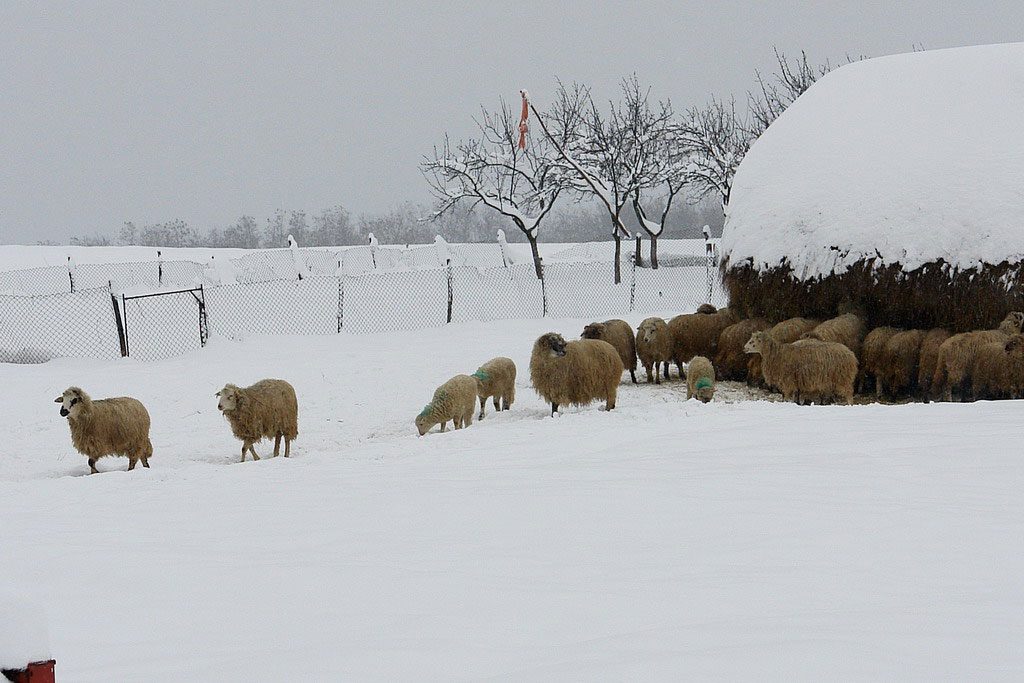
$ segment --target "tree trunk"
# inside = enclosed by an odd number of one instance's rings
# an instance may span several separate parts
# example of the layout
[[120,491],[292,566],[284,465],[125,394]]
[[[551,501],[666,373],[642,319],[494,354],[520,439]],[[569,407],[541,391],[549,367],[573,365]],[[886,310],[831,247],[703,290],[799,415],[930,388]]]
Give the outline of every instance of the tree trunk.
[[638,233],[635,238],[636,243],[635,250],[634,262],[637,267],[642,267],[643,263],[642,254],[642,247],[641,238]]
[[542,279],[542,271],[541,256],[540,258],[536,237],[528,231],[524,231],[530,245],[537,279]]
[[619,285],[621,282],[621,270],[620,266],[621,248],[621,237],[616,225],[616,228],[613,233],[615,243],[614,266],[614,284]]
[[658,269],[657,246],[658,235],[651,235],[651,245],[650,249],[651,257],[651,268],[654,270]]

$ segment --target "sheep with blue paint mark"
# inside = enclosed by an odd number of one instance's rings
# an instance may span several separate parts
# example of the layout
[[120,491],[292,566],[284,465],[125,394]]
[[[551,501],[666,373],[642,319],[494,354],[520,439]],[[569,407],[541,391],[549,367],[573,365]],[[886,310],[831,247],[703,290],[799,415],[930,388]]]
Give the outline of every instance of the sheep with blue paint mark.
[[483,364],[471,376],[476,380],[480,409],[478,419],[484,419],[485,413],[486,400],[493,397],[493,403],[495,411],[508,410],[515,399],[515,385],[517,370],[514,362],[506,357],[496,357]]
[[688,392],[687,399],[695,397],[706,404],[712,400],[715,390],[715,370],[710,360],[703,356],[694,356],[686,367],[686,375]]
[[445,432],[447,421],[452,421],[455,429],[471,426],[477,398],[477,380],[469,375],[461,374],[453,377],[436,389],[431,400],[416,418],[415,422],[419,435],[423,437],[434,425],[441,424],[440,432]]

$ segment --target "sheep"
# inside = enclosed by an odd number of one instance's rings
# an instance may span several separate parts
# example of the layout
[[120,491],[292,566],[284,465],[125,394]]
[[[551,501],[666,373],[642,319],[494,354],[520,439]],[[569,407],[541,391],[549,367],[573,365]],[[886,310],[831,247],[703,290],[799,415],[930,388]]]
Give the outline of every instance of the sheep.
[[605,410],[615,409],[617,389],[624,368],[621,359],[614,347],[602,340],[583,339],[567,343],[562,336],[556,333],[546,333],[538,338],[533,347],[530,364],[531,381],[538,394],[546,401],[551,403],[551,413],[553,417],[561,404],[585,405],[595,400],[605,399]]
[[903,395],[913,395],[916,389],[921,345],[927,333],[923,330],[916,329],[897,332],[888,340],[878,362],[879,367],[876,373],[877,390],[879,396],[887,393],[894,398]]
[[803,335],[802,338],[839,343],[844,345],[851,350],[858,359],[861,357],[861,347],[865,336],[866,328],[864,318],[853,313],[846,313],[822,322],[809,332]]
[[995,341],[986,343],[978,348],[971,373],[971,398],[976,399],[996,399],[1019,398],[1024,384],[1024,335],[1014,335],[1004,342]]
[[713,313],[697,313],[680,315],[671,319],[668,324],[673,343],[673,359],[680,373],[684,377],[683,364],[689,362],[694,356],[701,355],[710,358],[716,356],[719,337],[725,328],[737,322],[738,318],[732,310],[725,308]]
[[753,332],[765,330],[772,327],[767,320],[760,318],[739,321],[725,328],[720,335],[718,342],[718,350],[714,360],[714,366],[719,380],[746,380],[752,356],[745,355],[743,348]]
[[939,348],[952,335],[948,330],[941,328],[933,328],[925,333],[921,343],[918,367],[918,375],[917,379],[918,391],[922,399],[927,402],[932,395],[931,386],[938,360]]
[[653,317],[643,320],[637,330],[636,339],[637,355],[647,374],[647,382],[661,383],[659,364],[667,380],[668,377],[668,364],[672,357],[672,339],[666,322],[662,318]]
[[[821,321],[800,317],[794,317],[783,321],[770,328],[769,333],[774,340],[780,343],[791,343],[796,341],[804,334],[815,328]],[[761,386],[765,384],[761,366],[761,355],[754,353],[749,358],[747,372],[747,383],[751,386]]]
[[848,404],[852,403],[854,384],[857,373],[857,358],[849,348],[839,343],[816,340],[802,340],[789,344],[783,344],[774,340],[769,332],[761,331],[753,334],[745,346],[746,353],[760,353],[762,357],[762,367],[766,381],[780,388],[786,401],[801,403],[817,402],[822,403],[838,399]]
[[885,326],[875,328],[865,336],[861,347],[857,389],[858,393],[866,393],[869,382],[873,382],[877,398],[881,398],[883,385],[878,376],[882,367],[882,357],[887,344],[891,338],[902,330],[894,327]]
[[280,454],[280,445],[283,437],[285,444],[284,458],[290,457],[290,443],[298,436],[298,408],[296,394],[293,387],[287,381],[276,379],[264,379],[244,388],[228,383],[214,395],[218,398],[218,408],[227,420],[235,437],[242,441],[241,462],[245,461],[247,451],[256,460],[260,459],[253,447],[254,443],[264,438],[274,438],[274,458]]
[[471,376],[475,379],[477,386],[477,394],[480,404],[480,412],[478,418],[482,420],[485,416],[486,398],[493,397],[494,411],[508,410],[515,399],[515,382],[517,371],[514,363],[511,359],[504,357],[498,357],[488,361],[482,365]]
[[687,399],[696,398],[705,403],[712,401],[715,390],[715,369],[710,360],[702,356],[694,356],[687,366]]
[[436,423],[441,425],[440,431],[445,432],[447,421],[452,420],[455,429],[471,426],[478,395],[478,380],[470,375],[460,374],[451,378],[435,390],[432,399],[416,417],[415,422],[419,435],[424,436]]
[[121,397],[93,400],[82,388],[71,386],[54,400],[61,404],[60,415],[67,419],[75,449],[87,457],[91,475],[97,473],[96,461],[100,458],[111,455],[129,457],[128,471],[133,470],[139,460],[146,469],[150,467],[148,460],[152,456],[153,450],[149,435],[151,421],[149,414],[141,402],[131,397]]
[[931,386],[934,395],[941,396],[947,401],[952,401],[954,392],[963,399],[969,389],[970,375],[978,349],[987,342],[1006,342],[1008,337],[1020,333],[1024,320],[1024,313],[1015,311],[1008,314],[996,329],[975,331],[953,335],[940,346]]
[[704,303],[699,306],[696,311],[697,314],[714,314],[719,310],[713,305],[708,303]]
[[619,319],[613,319],[600,323],[591,323],[584,328],[581,338],[588,339],[599,339],[610,343],[617,351],[625,369],[629,371],[633,384],[638,384],[635,372],[637,364],[636,341],[633,332],[628,323]]

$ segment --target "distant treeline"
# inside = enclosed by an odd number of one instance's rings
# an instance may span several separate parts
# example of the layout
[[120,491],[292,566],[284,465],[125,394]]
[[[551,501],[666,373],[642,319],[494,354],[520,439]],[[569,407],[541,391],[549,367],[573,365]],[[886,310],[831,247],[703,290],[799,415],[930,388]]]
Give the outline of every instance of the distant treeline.
[[[124,223],[117,235],[97,235],[72,237],[71,244],[86,246],[128,245],[174,247],[274,248],[287,246],[287,235],[292,235],[300,246],[334,246],[366,244],[370,232],[383,244],[407,244],[432,242],[436,234],[451,242],[494,242],[498,229],[503,229],[509,242],[526,241],[521,232],[504,217],[492,211],[457,210],[434,220],[423,220],[432,214],[430,208],[408,203],[382,214],[354,216],[341,205],[313,213],[302,210],[276,211],[272,216],[258,219],[252,216],[242,216],[233,224],[223,228],[199,229],[180,219],[151,224]],[[548,218],[539,239],[545,242],[578,242],[611,240],[611,228],[607,212],[596,206],[572,205]],[[714,235],[720,235],[723,221],[721,205],[718,201],[708,200],[695,204],[679,203],[672,208],[671,219],[664,238],[701,238],[703,225],[709,225]]]

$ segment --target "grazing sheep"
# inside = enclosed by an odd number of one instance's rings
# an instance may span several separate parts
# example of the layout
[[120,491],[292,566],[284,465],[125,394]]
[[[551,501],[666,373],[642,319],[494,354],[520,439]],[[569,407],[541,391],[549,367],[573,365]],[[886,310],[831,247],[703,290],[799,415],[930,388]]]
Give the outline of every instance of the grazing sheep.
[[599,323],[591,323],[584,328],[581,338],[590,339],[598,339],[608,342],[617,350],[624,367],[629,371],[633,384],[637,383],[635,371],[637,364],[636,342],[633,332],[628,323],[619,319],[614,319]]
[[816,339],[822,341],[839,343],[844,345],[851,350],[859,360],[861,354],[861,347],[865,336],[866,326],[863,318],[853,313],[846,313],[822,322],[809,332],[803,335],[803,339]]
[[431,400],[416,418],[415,422],[419,435],[424,436],[436,423],[441,425],[440,431],[445,432],[447,421],[452,420],[455,429],[471,426],[478,395],[478,386],[477,379],[468,375],[461,374],[453,377],[436,389]]
[[877,397],[881,399],[883,384],[879,379],[879,374],[882,367],[881,361],[887,344],[891,338],[902,330],[892,327],[885,326],[875,328],[864,337],[860,355],[860,360],[857,387],[858,393],[865,393],[869,381],[874,383],[875,392]]
[[699,306],[696,311],[697,314],[715,314],[718,310],[716,307],[708,303],[704,303]]
[[725,328],[719,337],[717,354],[714,359],[714,366],[719,380],[746,380],[752,357],[744,353],[744,346],[754,332],[765,330],[772,326],[766,319],[758,318],[739,321]]
[[99,458],[112,455],[129,457],[128,470],[133,470],[139,460],[148,469],[153,450],[149,437],[150,417],[144,405],[134,398],[122,397],[93,400],[80,387],[70,387],[54,400],[61,404],[60,415],[67,418],[74,447],[88,458],[91,473],[97,473],[96,462]]
[[615,408],[617,389],[624,367],[615,348],[603,340],[584,339],[567,343],[562,336],[556,333],[546,333],[537,339],[533,347],[530,364],[531,381],[538,394],[551,404],[553,416],[561,404],[585,405],[595,400],[605,399],[607,411]]
[[941,328],[934,328],[926,332],[921,344],[918,367],[918,390],[922,399],[927,402],[932,394],[931,387],[938,361],[939,350],[941,346],[952,335],[948,330]]
[[256,460],[260,459],[252,445],[264,438],[274,438],[274,457],[279,456],[282,437],[285,443],[284,457],[290,457],[290,444],[298,435],[298,410],[296,394],[291,384],[280,379],[263,379],[244,389],[229,383],[215,394],[219,399],[218,408],[230,424],[234,436],[242,441],[241,462],[245,461],[247,451]]
[[702,356],[694,356],[687,366],[687,399],[696,398],[705,403],[712,401],[715,390],[715,369],[710,360]]
[[718,341],[724,328],[738,322],[738,318],[732,310],[726,308],[713,313],[699,313],[679,315],[671,319],[668,324],[673,343],[673,359],[680,373],[684,377],[683,364],[688,363],[694,356],[701,355],[710,358],[717,354]]
[[648,383],[653,382],[657,384],[661,383],[659,368],[659,364],[667,380],[669,372],[668,368],[669,362],[672,358],[672,339],[666,322],[662,318],[652,317],[643,320],[637,330],[636,341],[637,355],[647,374]]
[[970,375],[978,349],[988,342],[1006,342],[1008,337],[1020,333],[1024,320],[1024,313],[1015,311],[1008,314],[996,329],[975,331],[953,335],[940,346],[931,388],[934,395],[941,396],[947,401],[952,401],[954,392],[961,398],[967,395],[970,384]]
[[926,334],[924,330],[908,330],[898,332],[891,337],[883,350],[876,375],[877,388],[880,396],[886,393],[893,397],[913,395],[916,389],[921,346]]
[[[791,343],[796,341],[804,334],[812,330],[819,324],[818,320],[799,317],[794,317],[783,321],[770,328],[769,333],[776,342],[783,343]],[[751,386],[765,386],[765,382],[761,368],[761,355],[756,353],[750,355],[747,372],[747,383]]]
[[791,344],[782,344],[774,340],[769,332],[762,331],[753,333],[745,348],[748,353],[760,353],[765,380],[782,391],[785,400],[804,404],[812,402],[823,403],[840,400],[848,404],[852,403],[854,384],[857,373],[857,358],[850,349],[842,344],[817,340],[801,340]]
[[487,397],[493,397],[493,404],[496,411],[508,410],[514,401],[515,393],[516,366],[511,359],[503,357],[497,357],[480,366],[472,376],[477,382],[477,394],[480,404],[479,420],[484,418],[486,401]]

